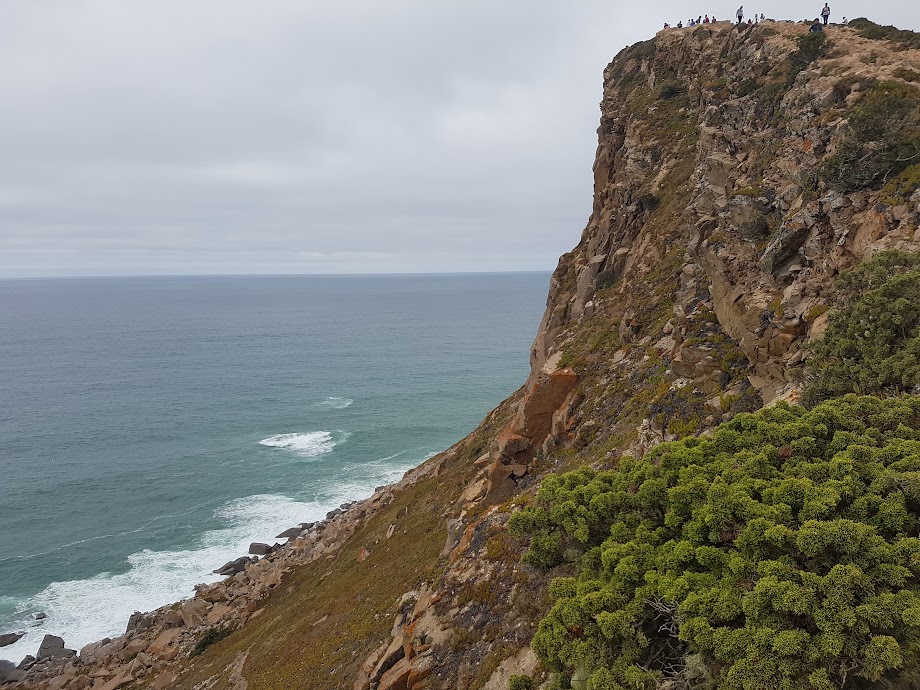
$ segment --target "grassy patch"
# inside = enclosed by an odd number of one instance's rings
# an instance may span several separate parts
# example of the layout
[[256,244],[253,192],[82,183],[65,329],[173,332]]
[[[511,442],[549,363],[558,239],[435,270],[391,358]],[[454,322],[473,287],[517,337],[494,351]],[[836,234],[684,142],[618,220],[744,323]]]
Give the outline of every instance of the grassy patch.
[[920,188],[920,162],[905,169],[895,178],[889,181],[882,189],[883,199],[886,202],[895,205],[903,204],[907,202],[915,191]]
[[849,22],[848,26],[858,31],[861,36],[874,40],[883,40],[891,42],[904,49],[920,49],[920,33],[908,30],[903,30],[889,25],[885,26],[877,24],[865,18],[858,18]]

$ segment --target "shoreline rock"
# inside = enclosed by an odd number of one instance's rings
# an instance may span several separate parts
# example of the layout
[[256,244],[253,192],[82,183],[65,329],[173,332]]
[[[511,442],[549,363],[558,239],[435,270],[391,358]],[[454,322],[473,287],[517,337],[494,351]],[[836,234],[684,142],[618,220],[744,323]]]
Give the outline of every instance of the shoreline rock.
[[8,646],[14,644],[24,637],[26,633],[18,632],[12,632],[10,633],[0,634],[0,647]]

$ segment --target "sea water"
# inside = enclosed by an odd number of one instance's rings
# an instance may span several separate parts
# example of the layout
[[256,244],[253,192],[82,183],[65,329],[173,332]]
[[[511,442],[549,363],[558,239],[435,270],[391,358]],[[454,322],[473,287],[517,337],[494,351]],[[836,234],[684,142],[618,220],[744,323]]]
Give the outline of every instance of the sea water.
[[217,579],[211,570],[247,552],[250,541],[272,541],[280,531],[298,523],[318,520],[341,503],[363,497],[469,433],[490,409],[524,383],[528,369],[528,352],[544,303],[549,274],[342,277],[323,276],[123,278],[0,281],[0,632],[26,631],[21,642],[0,649],[0,658],[15,660],[35,651],[44,633],[62,635],[70,648],[122,633],[133,610],[150,610],[192,594],[194,584]]

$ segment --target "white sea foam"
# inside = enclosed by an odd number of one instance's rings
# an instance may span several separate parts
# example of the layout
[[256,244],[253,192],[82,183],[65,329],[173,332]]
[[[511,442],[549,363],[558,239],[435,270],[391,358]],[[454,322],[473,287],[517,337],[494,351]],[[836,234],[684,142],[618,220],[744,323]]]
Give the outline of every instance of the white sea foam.
[[[330,506],[303,502],[282,496],[258,495],[230,502],[216,511],[226,527],[204,533],[195,546],[187,550],[165,551],[142,550],[129,556],[127,573],[101,573],[89,579],[53,583],[33,597],[18,604],[19,628],[27,633],[23,639],[11,646],[0,648],[0,658],[17,661],[27,654],[33,654],[45,633],[62,636],[69,647],[76,648],[93,641],[122,634],[128,619],[135,610],[148,611],[192,595],[195,584],[221,579],[210,571],[247,552],[249,543],[255,541],[271,542],[280,530],[300,522],[321,520]],[[40,625],[29,620],[36,611],[46,612],[47,618]]]
[[[34,654],[44,634],[63,636],[68,647],[78,649],[87,643],[122,634],[129,617],[135,610],[148,611],[192,595],[195,584],[219,580],[211,571],[226,562],[246,553],[250,542],[258,541],[271,543],[278,532],[295,524],[323,519],[327,511],[341,503],[367,497],[376,485],[395,481],[422,460],[420,449],[404,451],[364,463],[347,477],[329,478],[327,497],[321,502],[308,502],[275,495],[256,495],[232,501],[214,511],[224,526],[204,533],[194,546],[186,550],[164,551],[143,550],[130,555],[127,560],[127,573],[102,573],[87,579],[53,583],[34,596],[16,605],[19,622],[13,629],[25,631],[27,635],[14,645],[0,648],[0,658],[18,662],[25,654]],[[38,625],[31,617],[37,611],[46,612],[47,618]]]
[[325,400],[317,403],[315,406],[330,409],[335,409],[337,410],[346,408],[353,404],[353,399],[342,397],[330,397]]
[[260,445],[291,450],[304,457],[315,457],[330,452],[335,447],[336,442],[331,432],[323,431],[304,433],[289,433],[276,435],[259,441]]

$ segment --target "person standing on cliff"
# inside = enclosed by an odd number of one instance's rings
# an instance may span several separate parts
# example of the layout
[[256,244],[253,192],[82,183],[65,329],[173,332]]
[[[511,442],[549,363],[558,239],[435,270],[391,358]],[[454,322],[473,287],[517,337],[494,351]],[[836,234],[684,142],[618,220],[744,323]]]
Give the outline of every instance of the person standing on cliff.
[[823,20],[824,25],[827,26],[829,18],[831,11],[828,3],[825,4],[821,12],[821,16]]
[[740,6],[736,12],[737,22],[739,25],[742,23],[744,15],[743,8],[743,6]]

